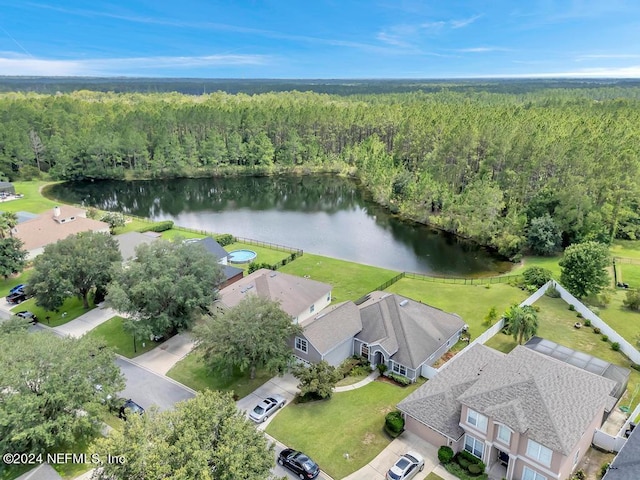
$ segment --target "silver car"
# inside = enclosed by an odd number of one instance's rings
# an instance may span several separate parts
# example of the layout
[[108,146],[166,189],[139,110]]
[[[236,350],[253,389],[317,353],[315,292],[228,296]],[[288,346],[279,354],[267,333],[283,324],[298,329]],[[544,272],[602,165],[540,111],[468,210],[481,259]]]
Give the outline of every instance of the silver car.
[[399,458],[391,469],[387,472],[386,479],[389,480],[405,480],[413,478],[418,472],[423,470],[425,463],[423,457],[415,452],[410,451]]
[[286,403],[286,399],[279,395],[273,395],[268,397],[255,406],[253,410],[250,412],[249,417],[256,422],[263,422],[267,420],[274,412],[283,407]]

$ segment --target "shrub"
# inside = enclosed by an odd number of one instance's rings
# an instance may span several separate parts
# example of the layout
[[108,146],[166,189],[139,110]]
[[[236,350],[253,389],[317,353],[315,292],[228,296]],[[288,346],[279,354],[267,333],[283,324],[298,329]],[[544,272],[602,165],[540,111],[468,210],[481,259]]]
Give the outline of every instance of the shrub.
[[610,464],[609,463],[605,463],[601,466],[600,471],[600,477],[604,476],[609,468]]
[[355,365],[357,366],[353,367],[349,373],[349,375],[355,376],[359,376],[368,375],[371,373],[371,368],[367,365]]
[[586,475],[583,470],[577,470],[572,477],[572,480],[586,480]]
[[459,465],[465,469],[469,469],[468,468],[471,463],[470,461],[465,458],[461,457],[458,457],[457,461]]
[[381,375],[385,373],[386,372],[388,368],[386,364],[381,364],[383,363],[379,364],[378,363],[377,367],[376,367]]
[[601,339],[603,342],[607,342],[608,340],[608,336],[606,335],[602,335]]
[[591,326],[591,321],[589,319],[585,319],[584,324],[584,326],[588,327]]
[[157,232],[163,232],[172,229],[174,225],[173,221],[167,220],[169,221],[163,221],[148,225],[137,230],[142,233],[150,231]]
[[583,318],[583,317],[582,313],[579,312],[575,315],[579,318]]
[[561,296],[560,292],[553,286],[551,286],[546,290],[545,294],[551,298],[560,298]]
[[482,472],[481,466],[478,464],[470,464],[468,467],[469,472],[472,474],[478,474]]
[[219,244],[224,247],[233,243],[237,240],[236,239],[233,235],[229,234],[219,234],[221,235],[216,235],[214,238],[218,244]]
[[394,438],[398,436],[403,431],[405,422],[400,411],[392,411],[385,416],[385,429],[389,435]]
[[571,311],[575,311],[575,306],[572,304],[570,304],[568,308]]
[[467,470],[463,469],[460,465],[455,462],[451,462],[447,464],[444,464],[444,467],[448,472],[462,480],[485,480],[489,477],[486,473],[482,473],[478,475],[471,475]]
[[459,458],[463,458],[467,460],[470,463],[481,463],[480,459],[476,457],[470,453],[465,450],[463,450],[458,453]]
[[454,454],[453,450],[448,446],[444,445],[439,448],[438,453],[438,457],[439,461],[443,464],[447,464],[451,462],[453,458]]
[[404,376],[393,373],[391,373],[387,376],[399,384],[405,386],[409,385],[413,382],[410,379]]
[[534,286],[536,290],[541,287],[545,284],[552,278],[552,274],[550,270],[537,266],[533,266],[525,269],[522,274],[523,275],[524,283],[529,286],[530,285]]
[[615,351],[619,351],[620,350],[620,346],[619,342],[613,342],[611,346],[611,349]]
[[593,328],[593,333],[596,334],[600,334],[601,331],[600,328],[596,327]]
[[265,262],[251,262],[248,267],[248,273],[252,273],[262,268],[269,269],[273,270],[273,266]]
[[633,289],[626,292],[626,298],[623,302],[623,305],[627,308],[636,311],[640,310],[640,289]]

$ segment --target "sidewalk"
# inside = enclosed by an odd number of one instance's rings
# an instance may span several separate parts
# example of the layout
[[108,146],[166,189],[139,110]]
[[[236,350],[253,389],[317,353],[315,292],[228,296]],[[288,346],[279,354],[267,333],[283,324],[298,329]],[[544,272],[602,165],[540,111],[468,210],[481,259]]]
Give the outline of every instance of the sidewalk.
[[374,381],[380,374],[378,370],[376,369],[368,376],[364,379],[354,384],[350,385],[335,387],[333,391],[336,392],[343,392],[353,390],[362,387],[367,384]]

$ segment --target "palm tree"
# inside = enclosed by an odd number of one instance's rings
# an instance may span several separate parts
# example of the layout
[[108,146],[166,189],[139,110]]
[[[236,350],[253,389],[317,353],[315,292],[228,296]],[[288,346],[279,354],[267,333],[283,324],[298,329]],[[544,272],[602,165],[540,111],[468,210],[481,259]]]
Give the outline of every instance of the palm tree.
[[506,311],[504,316],[507,323],[507,330],[510,335],[513,335],[514,339],[521,345],[535,334],[538,328],[538,319],[536,310],[532,306],[528,305],[523,306],[513,305]]
[[0,239],[3,239],[14,236],[12,231],[17,224],[17,215],[13,212],[3,212],[0,216]]

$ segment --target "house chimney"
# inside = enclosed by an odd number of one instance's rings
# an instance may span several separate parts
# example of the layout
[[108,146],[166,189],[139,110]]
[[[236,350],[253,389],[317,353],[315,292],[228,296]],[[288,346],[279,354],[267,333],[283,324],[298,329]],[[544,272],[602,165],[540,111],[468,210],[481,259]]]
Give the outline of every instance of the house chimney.
[[55,218],[56,218],[60,217],[61,213],[60,207],[59,206],[55,206],[53,210],[53,214]]

